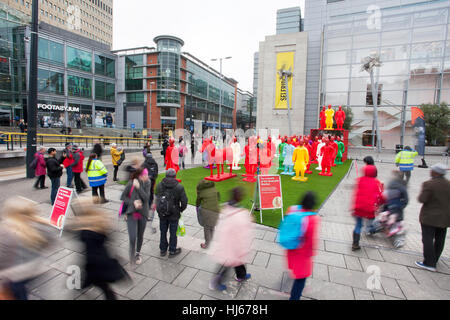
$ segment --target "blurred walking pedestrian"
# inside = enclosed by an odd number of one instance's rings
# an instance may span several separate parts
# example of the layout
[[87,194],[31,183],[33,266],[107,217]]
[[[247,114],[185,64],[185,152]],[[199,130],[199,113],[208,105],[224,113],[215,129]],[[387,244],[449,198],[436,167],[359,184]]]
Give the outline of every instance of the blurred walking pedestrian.
[[73,168],[74,160],[72,150],[72,145],[71,143],[67,143],[65,144],[65,148],[63,151],[63,155],[64,159],[63,164],[66,169],[67,178],[67,182],[66,184],[67,188],[72,188],[72,182],[74,178],[73,173]]
[[[102,162],[98,158],[98,154],[92,153],[89,157],[86,167],[86,171],[88,178],[90,186],[92,189],[92,195],[95,201],[101,204],[107,203],[110,201],[105,199],[105,185],[107,181],[107,175],[108,171]],[[98,191],[100,191],[100,199],[99,196]]]
[[377,174],[377,170],[375,166],[371,165],[364,166],[364,176],[358,178],[353,197],[353,208],[352,206],[353,215],[356,219],[356,223],[353,236],[352,252],[361,249],[359,245],[361,233],[363,225],[363,219],[367,219],[366,226],[367,231],[369,234],[371,230],[370,227],[375,217],[375,213],[379,205],[383,203],[382,187],[380,181],[376,178]]
[[290,300],[300,300],[306,281],[306,279],[312,275],[313,265],[313,257],[316,253],[318,238],[320,218],[313,210],[317,202],[315,194],[312,192],[307,192],[300,201],[300,206],[294,206],[289,208],[287,215],[292,214],[300,214],[302,218],[300,224],[298,232],[302,232],[301,239],[298,247],[294,249],[286,250],[287,264],[291,272],[291,276],[294,280],[291,292]]
[[131,178],[131,175],[139,168],[142,166],[142,162],[140,158],[136,157],[135,157],[131,159],[131,163],[130,164],[126,166],[124,170],[128,173],[128,182]]
[[[150,188],[149,207],[150,208],[148,220],[152,223],[154,219],[155,207],[153,204],[154,200],[155,187],[157,178],[158,176],[158,170],[159,170],[157,162],[154,159],[151,152],[146,155],[146,159],[142,165],[142,167],[147,169],[149,178],[150,178],[151,184]],[[156,233],[156,228],[152,227],[151,226],[152,233]]]
[[206,249],[208,248],[210,244],[213,237],[215,227],[217,223],[219,216],[220,210],[219,206],[220,194],[215,187],[215,182],[209,181],[202,179],[197,185],[197,197],[196,204],[197,212],[199,223],[204,229],[204,234],[205,242],[201,244],[201,248]]
[[245,260],[250,251],[251,244],[253,239],[253,226],[250,213],[247,209],[240,207],[240,203],[244,196],[243,189],[238,187],[231,190],[231,199],[223,208],[221,214],[221,218],[218,223],[215,233],[215,240],[213,243],[212,251],[215,259],[221,266],[216,276],[210,281],[209,288],[212,290],[217,290],[221,291],[226,290],[226,286],[222,282],[230,267],[234,267],[236,275],[234,280],[241,282],[249,279],[251,275],[247,273],[245,265]]
[[86,188],[87,190],[87,186],[81,177],[81,173],[83,172],[83,163],[85,158],[82,150],[78,148],[77,144],[72,146],[73,157],[74,161],[72,165],[72,169],[74,176],[75,184],[77,193],[82,193]]
[[92,285],[98,287],[103,291],[106,300],[116,300],[116,296],[110,286],[111,283],[115,283],[122,280],[131,280],[128,274],[116,259],[112,258],[106,248],[105,244],[108,239],[107,235],[112,231],[111,221],[104,209],[86,202],[79,201],[72,204],[75,214],[75,220],[69,227],[71,230],[80,232],[78,234],[80,241],[84,244],[85,252],[85,258],[84,269],[86,277],[82,285],[82,290]]
[[63,173],[64,164],[62,164],[65,158],[56,159],[56,148],[49,148],[48,151],[49,157],[46,162],[47,172],[49,177],[51,181],[51,204],[54,205],[58,190],[60,186],[60,179]]
[[139,168],[134,172],[132,173],[131,178],[121,196],[121,199],[126,207],[126,211],[122,213],[127,224],[129,237],[129,248],[130,264],[133,266],[142,264],[141,250],[144,238],[144,234],[149,213],[150,182],[147,169],[143,168]]
[[179,151],[179,162],[178,164],[180,168],[185,169],[185,158],[188,153],[188,149],[185,144],[183,137],[180,137],[179,142],[178,153]]
[[120,160],[122,155],[124,152],[123,150],[119,151],[117,148],[117,144],[112,142],[110,151],[112,159],[112,163],[114,167],[114,170],[113,181],[118,181],[117,176],[118,171],[120,164],[119,165],[119,160]]
[[[173,257],[181,253],[181,248],[177,248],[177,237],[176,233],[178,228],[178,223],[182,212],[187,208],[188,200],[183,186],[176,180],[176,171],[171,168],[166,171],[166,176],[157,186],[155,196],[156,194],[156,209],[158,213],[160,221],[160,255],[164,257],[169,249],[169,258]],[[169,243],[167,240],[167,233],[169,229],[170,235]]]
[[422,231],[423,253],[424,258],[423,262],[416,262],[416,265],[430,271],[436,271],[436,267],[444,248],[446,238],[447,230],[450,225],[450,181],[445,178],[448,170],[447,166],[443,164],[437,164],[431,167],[431,180],[427,181],[423,183],[421,192],[418,198],[418,202],[423,203],[420,214],[420,220]]
[[36,209],[36,205],[30,201],[20,197],[15,197],[6,201],[2,207],[0,225],[0,288],[4,288],[11,293],[12,299],[21,300],[27,300],[28,296],[26,284],[48,270],[43,254],[50,246],[55,241],[52,241],[51,227],[46,219],[39,217]]
[[45,189],[49,188],[45,186],[46,167],[46,163],[44,157],[45,149],[44,147],[40,147],[38,151],[34,156],[36,160],[35,175],[37,178],[35,183],[34,186],[35,189]]

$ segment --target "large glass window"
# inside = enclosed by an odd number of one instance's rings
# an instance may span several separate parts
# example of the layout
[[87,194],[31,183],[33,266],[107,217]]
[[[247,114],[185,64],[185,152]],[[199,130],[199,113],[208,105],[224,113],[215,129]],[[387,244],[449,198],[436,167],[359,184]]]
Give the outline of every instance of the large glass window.
[[64,74],[47,70],[42,69],[38,69],[38,92],[43,93],[50,93],[55,94],[64,95]]
[[445,38],[445,25],[437,25],[437,26],[422,28],[424,27],[416,28],[413,31],[413,35],[412,42],[415,43],[420,42],[435,41],[444,40]]
[[95,127],[103,127],[114,128],[115,126],[115,108],[107,107],[96,106],[95,109]]
[[72,75],[68,75],[68,90],[69,96],[75,96],[88,98],[92,98],[92,83],[91,79],[88,79]]
[[129,102],[144,102],[144,93],[127,93],[126,96],[126,101]]
[[64,45],[53,41],[42,38],[39,38],[38,51],[38,55],[39,59],[47,62],[51,62],[59,64],[64,64]]
[[143,64],[143,55],[135,55],[133,56],[127,56],[125,59],[125,90],[143,90],[143,67],[137,67]]
[[381,45],[383,46],[392,45],[405,44],[410,42],[410,35],[411,31],[407,29],[408,30],[401,30],[389,32],[384,32],[381,34],[382,40]]
[[166,117],[176,117],[176,108],[165,107],[161,107],[161,116]]
[[115,101],[115,84],[96,80],[95,83],[95,99],[98,100],[111,101]]
[[112,78],[115,77],[115,60],[104,57],[99,55],[95,55],[95,73],[101,75],[107,76]]
[[67,46],[67,66],[70,68],[78,69],[83,71],[90,72],[92,71],[92,57],[91,53],[86,51]]

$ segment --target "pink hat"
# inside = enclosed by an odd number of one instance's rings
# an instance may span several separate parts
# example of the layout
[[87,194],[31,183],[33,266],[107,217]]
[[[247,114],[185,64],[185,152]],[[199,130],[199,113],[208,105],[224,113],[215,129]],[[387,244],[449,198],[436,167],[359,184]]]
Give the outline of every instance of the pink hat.
[[142,172],[140,176],[141,177],[146,176],[144,175],[148,175],[148,170],[145,168]]

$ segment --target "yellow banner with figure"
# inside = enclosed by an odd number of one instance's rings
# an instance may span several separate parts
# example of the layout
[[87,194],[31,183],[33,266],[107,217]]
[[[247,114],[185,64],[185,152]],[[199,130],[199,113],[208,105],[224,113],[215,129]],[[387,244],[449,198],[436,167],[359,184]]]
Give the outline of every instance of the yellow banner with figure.
[[292,109],[292,96],[293,80],[293,76],[289,78],[287,85],[285,77],[280,77],[281,71],[282,70],[290,71],[293,75],[294,69],[294,60],[295,52],[283,52],[277,54],[277,59],[276,82],[276,88],[275,109],[287,109],[287,89],[289,89],[289,101],[290,109]]

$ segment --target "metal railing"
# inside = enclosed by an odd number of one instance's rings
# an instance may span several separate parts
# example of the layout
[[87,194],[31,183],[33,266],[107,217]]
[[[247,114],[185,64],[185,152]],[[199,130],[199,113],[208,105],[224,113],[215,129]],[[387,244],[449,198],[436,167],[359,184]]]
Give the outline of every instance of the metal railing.
[[[82,147],[83,146],[88,147],[94,145],[94,141],[100,141],[101,144],[105,146],[115,143],[120,146],[133,147],[143,147],[148,142],[150,142],[151,146],[162,144],[162,140],[156,139],[142,138],[120,137],[98,136],[65,135],[47,134],[37,134],[37,144],[43,146],[45,145],[53,147],[58,146],[64,147],[66,143],[72,143]],[[8,132],[0,131],[0,144],[6,144],[8,150],[14,151],[15,146],[21,149],[27,145],[27,133]]]

